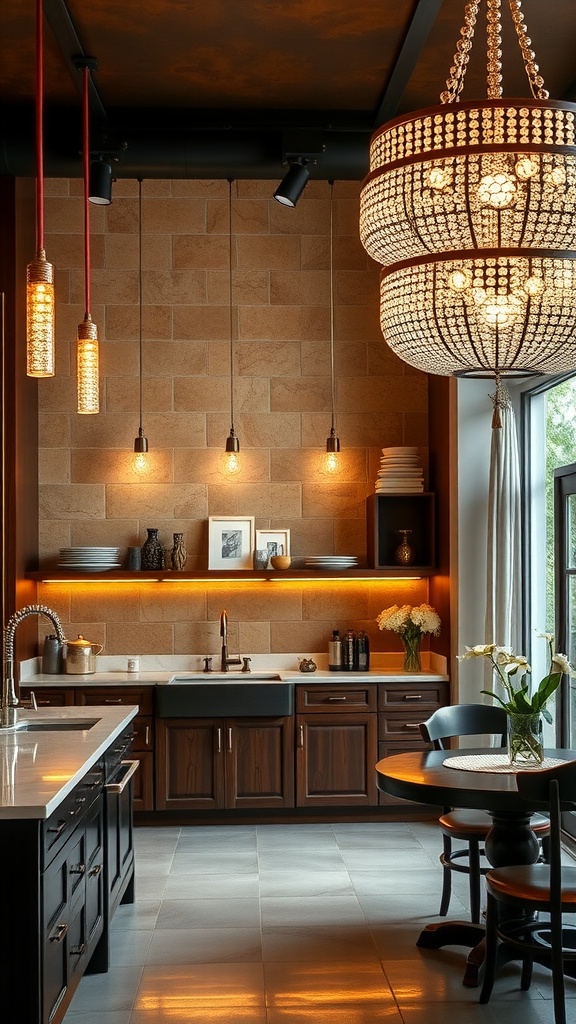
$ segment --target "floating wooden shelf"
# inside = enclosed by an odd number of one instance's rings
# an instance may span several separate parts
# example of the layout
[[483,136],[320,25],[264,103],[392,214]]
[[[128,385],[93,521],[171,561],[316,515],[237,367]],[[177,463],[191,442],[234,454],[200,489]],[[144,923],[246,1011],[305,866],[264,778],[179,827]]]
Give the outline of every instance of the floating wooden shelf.
[[432,571],[431,567],[410,566],[406,568],[393,566],[385,569],[374,569],[364,568],[345,570],[290,569],[285,571],[269,570],[247,570],[147,571],[114,570],[99,572],[82,572],[66,571],[60,568],[38,570],[26,572],[26,578],[46,582],[62,583],[157,582],[170,582],[174,583],[227,581],[231,582],[254,581],[264,581],[353,580],[418,578],[430,576]]

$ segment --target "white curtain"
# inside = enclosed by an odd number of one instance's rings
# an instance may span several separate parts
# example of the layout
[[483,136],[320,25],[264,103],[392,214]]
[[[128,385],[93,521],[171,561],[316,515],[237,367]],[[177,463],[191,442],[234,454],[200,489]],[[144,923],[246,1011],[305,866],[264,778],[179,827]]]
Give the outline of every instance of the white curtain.
[[[515,416],[507,389],[501,381],[497,381],[495,395],[490,396],[494,404],[489,481],[487,573],[487,592],[485,634],[485,642],[510,647],[517,653],[521,653],[521,503],[519,458]],[[489,687],[494,682],[490,678]]]

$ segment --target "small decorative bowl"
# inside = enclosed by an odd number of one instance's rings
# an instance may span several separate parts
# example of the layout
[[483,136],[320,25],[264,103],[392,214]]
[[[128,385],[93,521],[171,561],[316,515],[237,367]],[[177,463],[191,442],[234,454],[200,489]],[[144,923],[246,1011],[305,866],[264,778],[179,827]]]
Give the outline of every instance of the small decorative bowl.
[[270,562],[272,567],[278,570],[285,570],[289,568],[291,564],[291,557],[286,555],[275,555],[270,558]]

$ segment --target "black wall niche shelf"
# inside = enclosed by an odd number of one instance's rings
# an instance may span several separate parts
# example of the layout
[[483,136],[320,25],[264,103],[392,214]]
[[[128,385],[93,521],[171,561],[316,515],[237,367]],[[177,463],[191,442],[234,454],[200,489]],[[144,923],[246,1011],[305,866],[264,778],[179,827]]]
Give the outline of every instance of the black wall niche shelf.
[[366,517],[368,565],[387,574],[398,570],[399,566],[395,561],[395,552],[402,539],[400,530],[410,530],[407,540],[414,549],[414,563],[402,568],[402,574],[424,576],[433,574],[435,560],[435,495],[429,491],[411,494],[373,494],[367,497],[367,513]]
[[428,576],[432,574],[432,567],[406,567],[392,566],[383,571],[373,568],[365,568],[339,571],[298,569],[284,571],[268,570],[261,571],[255,570],[200,570],[192,572],[182,571],[138,571],[116,570],[94,573],[66,572],[61,569],[48,569],[26,572],[26,578],[41,582],[60,583],[151,583],[162,582],[183,583],[227,581],[231,582],[268,581],[274,582],[289,581],[340,581],[400,579]]

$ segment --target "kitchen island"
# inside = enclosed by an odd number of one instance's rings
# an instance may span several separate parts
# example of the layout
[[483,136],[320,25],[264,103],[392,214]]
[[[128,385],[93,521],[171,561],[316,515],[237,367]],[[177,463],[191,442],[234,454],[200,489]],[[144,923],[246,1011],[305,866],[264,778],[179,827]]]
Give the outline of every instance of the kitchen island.
[[[49,708],[19,712],[28,725],[23,730],[0,732],[0,876],[3,880],[2,909],[6,926],[0,961],[0,989],[10,1001],[10,1020],[15,1024],[59,1024],[84,972],[108,970],[108,923],[118,899],[133,899],[134,864],[131,823],[125,821],[128,805],[123,797],[121,809],[117,785],[109,798],[105,790],[108,772],[130,745],[133,720],[139,708],[135,705],[111,708]],[[119,812],[124,817],[124,827],[115,818]]]

